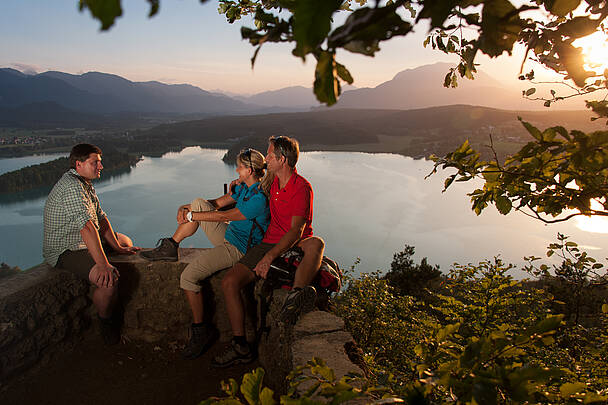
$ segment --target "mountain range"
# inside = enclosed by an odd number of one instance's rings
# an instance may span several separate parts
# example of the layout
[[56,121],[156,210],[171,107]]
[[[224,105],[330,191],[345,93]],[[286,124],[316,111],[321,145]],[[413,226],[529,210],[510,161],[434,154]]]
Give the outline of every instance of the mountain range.
[[[0,73],[0,125],[9,126],[45,125],[49,126],[100,125],[122,125],[126,121],[135,122],[145,116],[164,121],[199,119],[212,116],[308,111],[312,108],[327,108],[317,103],[311,88],[295,86],[248,96],[229,96],[216,92],[210,92],[188,84],[171,85],[154,81],[146,82],[134,82],[113,74],[90,72],[79,75],[53,71],[30,75],[8,68],[1,68]],[[347,86],[335,108],[395,109],[405,110],[445,105],[464,104],[514,110],[538,109],[539,104],[528,102],[521,97],[521,89],[506,86],[482,72],[478,72],[474,81],[461,79],[457,89],[446,89],[442,86],[443,78],[452,66],[443,62],[402,71],[392,79],[373,88],[355,88]]]
[[[528,101],[522,97],[522,89],[533,86],[523,81],[520,86],[507,85],[491,77],[482,71],[478,71],[473,80],[459,78],[457,88],[443,88],[444,77],[454,65],[447,63],[435,63],[401,71],[391,80],[385,82],[373,88],[363,88],[345,91],[340,98],[337,104],[338,108],[358,108],[397,109],[404,110],[460,104],[497,108],[505,110],[540,110],[545,109],[542,103]],[[582,109],[581,100],[566,100],[553,106],[562,109]]]

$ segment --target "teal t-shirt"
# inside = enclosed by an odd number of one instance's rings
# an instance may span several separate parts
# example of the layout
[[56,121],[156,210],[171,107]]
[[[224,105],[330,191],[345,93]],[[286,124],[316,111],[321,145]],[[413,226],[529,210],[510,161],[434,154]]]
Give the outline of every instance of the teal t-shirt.
[[[237,221],[232,221],[228,226],[225,235],[225,239],[243,253],[247,251],[249,236],[253,229],[252,240],[251,247],[259,244],[262,240],[270,221],[270,212],[267,198],[259,188],[259,182],[257,182],[248,188],[244,182],[236,186],[235,192],[230,195],[236,202],[236,208],[248,219]],[[253,226],[253,219],[262,227],[263,233],[257,226]]]

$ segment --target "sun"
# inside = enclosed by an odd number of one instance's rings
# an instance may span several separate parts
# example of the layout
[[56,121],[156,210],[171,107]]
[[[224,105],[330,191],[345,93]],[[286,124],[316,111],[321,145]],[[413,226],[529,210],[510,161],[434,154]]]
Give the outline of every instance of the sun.
[[[608,217],[595,216],[589,217],[582,216],[577,218],[576,227],[584,231],[592,233],[608,233]],[[591,202],[591,208],[597,210],[603,209],[602,203],[594,199]]]
[[599,74],[603,74],[604,70],[608,68],[608,37],[604,32],[598,31],[596,32],[573,42],[573,46],[582,48],[585,60],[585,67],[589,70],[596,72]]

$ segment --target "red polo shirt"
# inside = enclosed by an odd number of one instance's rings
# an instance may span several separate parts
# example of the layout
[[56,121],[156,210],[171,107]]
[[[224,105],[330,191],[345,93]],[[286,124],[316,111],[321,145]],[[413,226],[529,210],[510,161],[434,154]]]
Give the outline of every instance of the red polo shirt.
[[291,227],[292,216],[303,216],[306,220],[306,224],[302,236],[304,238],[312,236],[313,232],[311,225],[313,212],[313,191],[310,183],[295,171],[294,172],[283,189],[279,189],[279,180],[276,176],[271,186],[269,201],[271,220],[263,241],[267,243],[278,243],[283,236]]

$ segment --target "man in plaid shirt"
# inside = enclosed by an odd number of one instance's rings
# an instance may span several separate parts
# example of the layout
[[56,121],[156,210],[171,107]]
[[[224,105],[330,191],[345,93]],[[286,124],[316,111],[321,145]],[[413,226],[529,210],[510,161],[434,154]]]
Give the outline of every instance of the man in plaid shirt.
[[93,302],[98,312],[101,334],[107,344],[115,344],[120,340],[119,321],[112,316],[117,299],[119,272],[107,259],[106,252],[122,254],[133,254],[141,248],[134,247],[130,238],[125,235],[114,232],[110,223],[100,204],[91,181],[99,177],[103,166],[101,162],[101,150],[96,146],[89,144],[78,144],[73,147],[69,157],[70,168],[58,181],[48,196],[44,209],[44,224],[43,257],[50,265],[70,271],[79,277],[89,281],[97,287],[93,294]]

